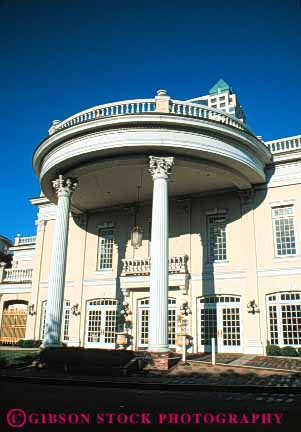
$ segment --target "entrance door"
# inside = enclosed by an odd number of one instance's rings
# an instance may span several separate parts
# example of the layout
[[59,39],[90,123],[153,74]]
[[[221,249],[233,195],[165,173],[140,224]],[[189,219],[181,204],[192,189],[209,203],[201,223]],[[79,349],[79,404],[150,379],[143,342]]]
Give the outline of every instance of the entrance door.
[[[144,348],[148,346],[149,319],[149,298],[139,300],[138,306],[139,314],[138,327],[139,325],[138,334],[138,347]],[[176,300],[172,298],[168,298],[168,333],[169,347],[175,347],[176,341]]]
[[211,352],[211,338],[215,338],[217,351],[226,353],[229,352],[242,352],[241,330],[240,307],[240,298],[236,296],[209,296],[207,297],[203,297],[198,300],[198,351],[203,352]]
[[116,347],[116,338],[117,316],[117,309],[118,301],[111,299],[90,300],[87,305],[86,322],[86,329],[85,346],[89,348],[104,348],[111,349]]

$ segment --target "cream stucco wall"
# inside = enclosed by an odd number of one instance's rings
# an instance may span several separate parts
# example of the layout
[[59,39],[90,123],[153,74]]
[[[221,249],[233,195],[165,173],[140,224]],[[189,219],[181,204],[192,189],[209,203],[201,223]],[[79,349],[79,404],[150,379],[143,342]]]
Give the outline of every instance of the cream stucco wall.
[[[242,350],[246,352],[263,353],[268,338],[267,325],[266,295],[276,292],[301,291],[301,183],[274,185],[270,187],[260,186],[255,187],[254,203],[242,206],[237,191],[225,191],[170,200],[170,225],[169,256],[188,255],[188,279],[185,283],[185,274],[170,274],[170,296],[177,299],[177,315],[184,300],[188,301],[192,313],[189,317],[189,332],[193,338],[193,351],[197,350],[197,339],[199,330],[197,305],[199,297],[211,294],[224,294],[241,296]],[[133,319],[132,337],[134,341],[133,348],[137,348],[137,309],[139,300],[149,296],[149,275],[122,276],[122,259],[145,258],[149,257],[149,229],[151,218],[151,202],[142,203],[136,222],[143,227],[144,237],[142,247],[137,250],[133,249],[130,243],[130,232],[134,222],[133,215],[129,209],[125,207],[110,209],[70,218],[69,236],[66,273],[65,300],[69,300],[71,305],[79,304],[80,315],[70,314],[69,333],[70,345],[84,345],[86,321],[86,305],[88,300],[100,298],[117,298],[122,302],[124,297],[129,303]],[[26,338],[40,338],[41,314],[41,303],[47,300],[47,292],[53,232],[55,224],[55,212],[50,211],[47,217],[39,217],[34,261],[20,262],[20,266],[32,265],[34,269],[31,292],[10,294],[4,292],[1,298],[0,311],[6,300],[23,299],[35,305],[36,314],[28,317]],[[295,226],[297,242],[297,255],[278,259],[275,255],[271,207],[288,204],[294,204]],[[208,253],[206,219],[208,213],[224,210],[227,216],[227,260],[222,263],[208,263]],[[98,244],[98,229],[106,224],[113,224],[115,229],[112,271],[101,271],[97,270]],[[261,312],[251,315],[246,306],[254,298]],[[186,283],[188,288],[187,293],[184,288]]]

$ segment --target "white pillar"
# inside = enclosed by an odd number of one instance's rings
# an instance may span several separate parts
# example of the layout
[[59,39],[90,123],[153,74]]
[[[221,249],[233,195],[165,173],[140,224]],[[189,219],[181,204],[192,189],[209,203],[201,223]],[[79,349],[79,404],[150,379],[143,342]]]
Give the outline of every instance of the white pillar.
[[152,222],[151,237],[151,263],[150,286],[150,304],[149,327],[149,345],[148,350],[152,352],[165,352],[169,350],[168,339],[168,239],[169,235],[168,224],[168,178],[174,163],[173,157],[156,157],[150,156],[150,172],[153,178],[153,187]]
[[47,307],[45,327],[45,335],[42,347],[60,346],[62,317],[63,312],[64,294],[65,279],[66,259],[68,236],[70,203],[71,195],[77,186],[77,182],[68,178],[66,179],[61,175],[52,183],[58,197],[57,212],[52,251],[48,288]]

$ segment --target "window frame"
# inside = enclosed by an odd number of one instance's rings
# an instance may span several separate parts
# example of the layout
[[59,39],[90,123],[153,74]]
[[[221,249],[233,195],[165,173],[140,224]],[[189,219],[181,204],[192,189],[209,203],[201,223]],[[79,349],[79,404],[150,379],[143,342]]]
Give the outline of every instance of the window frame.
[[[283,311],[282,307],[290,305],[301,306],[301,291],[282,291],[275,293],[270,293],[266,295],[266,308],[267,330],[267,339],[271,345],[277,345],[281,347],[291,346],[296,347],[301,347],[301,336],[300,339],[300,344],[289,343],[285,344],[284,340],[288,338],[287,333],[293,333],[293,330],[287,330],[284,335]],[[271,332],[270,311],[270,307],[274,307],[276,309],[274,311],[276,315],[276,323],[273,323],[273,331],[275,334],[275,327],[277,334],[277,344],[271,344]],[[299,295],[299,299],[281,299],[281,295],[295,295],[297,294]],[[294,337],[292,334],[292,340]],[[275,297],[271,299],[270,297]],[[298,318],[296,316],[296,321]]]
[[[228,232],[227,228],[228,222],[227,224],[228,216],[227,211],[223,209],[223,210],[216,209],[216,211],[212,212],[206,212],[206,224],[207,246],[207,264],[213,264],[224,263],[228,262],[228,244],[227,237],[228,237],[227,230]],[[211,253],[211,249],[210,224],[210,218],[214,218],[212,217],[223,217],[225,221],[225,258],[221,259],[212,259],[212,255],[213,255],[214,255],[214,251],[213,250],[213,254]]]
[[[149,319],[150,297],[137,298],[137,303],[136,333],[137,337],[136,342],[136,348],[139,349],[147,347],[149,342]],[[168,327],[172,326],[172,330],[168,331],[169,348],[176,348],[177,328],[177,297],[168,297]],[[143,316],[147,318],[146,319],[143,324],[145,325],[142,328],[142,322],[143,320],[142,315],[142,311],[146,311],[145,310],[149,311]],[[144,335],[144,337],[148,342],[141,342],[141,338],[142,334],[147,334],[147,339]],[[147,330],[145,330],[146,327],[145,322],[147,322]],[[173,311],[175,313],[169,313]],[[174,315],[172,319],[171,318],[172,315]]]
[[[115,227],[113,223],[105,223],[101,225],[100,224],[97,228],[98,236],[97,254],[96,269],[97,272],[101,272],[105,273],[107,272],[111,273],[113,271],[114,265],[114,253],[115,231]],[[112,239],[111,262],[111,266],[109,267],[102,268],[101,265],[101,242],[104,238],[101,234],[102,231],[113,231]]]
[[[272,229],[273,240],[274,250],[274,257],[278,259],[285,258],[296,257],[298,248],[297,245],[297,236],[296,221],[294,204],[292,203],[286,203],[280,204],[279,202],[279,205],[272,205],[271,207]],[[278,220],[285,219],[289,219],[287,218],[291,218],[293,222],[293,228],[295,248],[295,252],[294,253],[278,254],[277,242],[276,227],[276,221]],[[292,215],[286,216],[274,216],[274,210],[279,209],[281,208],[292,208]],[[287,247],[285,244],[285,249],[287,249]]]
[[[68,343],[68,342],[70,338],[69,334],[70,328],[71,308],[71,304],[70,300],[64,300],[63,307],[62,323],[61,332],[61,339],[64,343]],[[47,304],[47,300],[43,300],[41,303],[41,307],[40,326],[39,332],[40,340],[44,340],[45,336],[46,324]],[[67,327],[67,333],[65,338],[65,331],[66,327]],[[68,319],[68,321],[67,326],[66,325],[66,319]]]

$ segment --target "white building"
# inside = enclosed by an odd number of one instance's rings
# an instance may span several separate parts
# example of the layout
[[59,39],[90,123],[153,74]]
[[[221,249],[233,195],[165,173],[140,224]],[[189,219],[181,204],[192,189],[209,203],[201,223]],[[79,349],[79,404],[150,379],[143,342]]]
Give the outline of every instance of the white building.
[[[20,272],[21,261],[15,257],[19,263],[2,280],[0,310],[6,312],[8,305],[29,304],[25,338],[43,340],[44,346],[55,346],[63,340],[67,345],[106,348],[116,347],[116,334],[121,317],[125,317],[129,349],[148,349],[154,353],[167,353],[169,349],[176,349],[176,335],[185,332],[191,340],[190,351],[198,352],[211,350],[211,337],[216,337],[218,351],[264,354],[267,343],[297,347],[301,345],[301,158],[301,135],[267,142],[258,138],[245,124],[245,116],[235,94],[225,83],[218,82],[209,95],[188,101],[173,100],[161,89],[153,99],[131,100],[96,106],[74,115],[63,121],[56,121],[34,153],[34,167],[43,191],[40,197],[30,200],[38,208],[37,227],[33,262],[27,261],[26,268],[31,271],[30,282]],[[14,246],[14,251],[25,258],[29,252]]]

